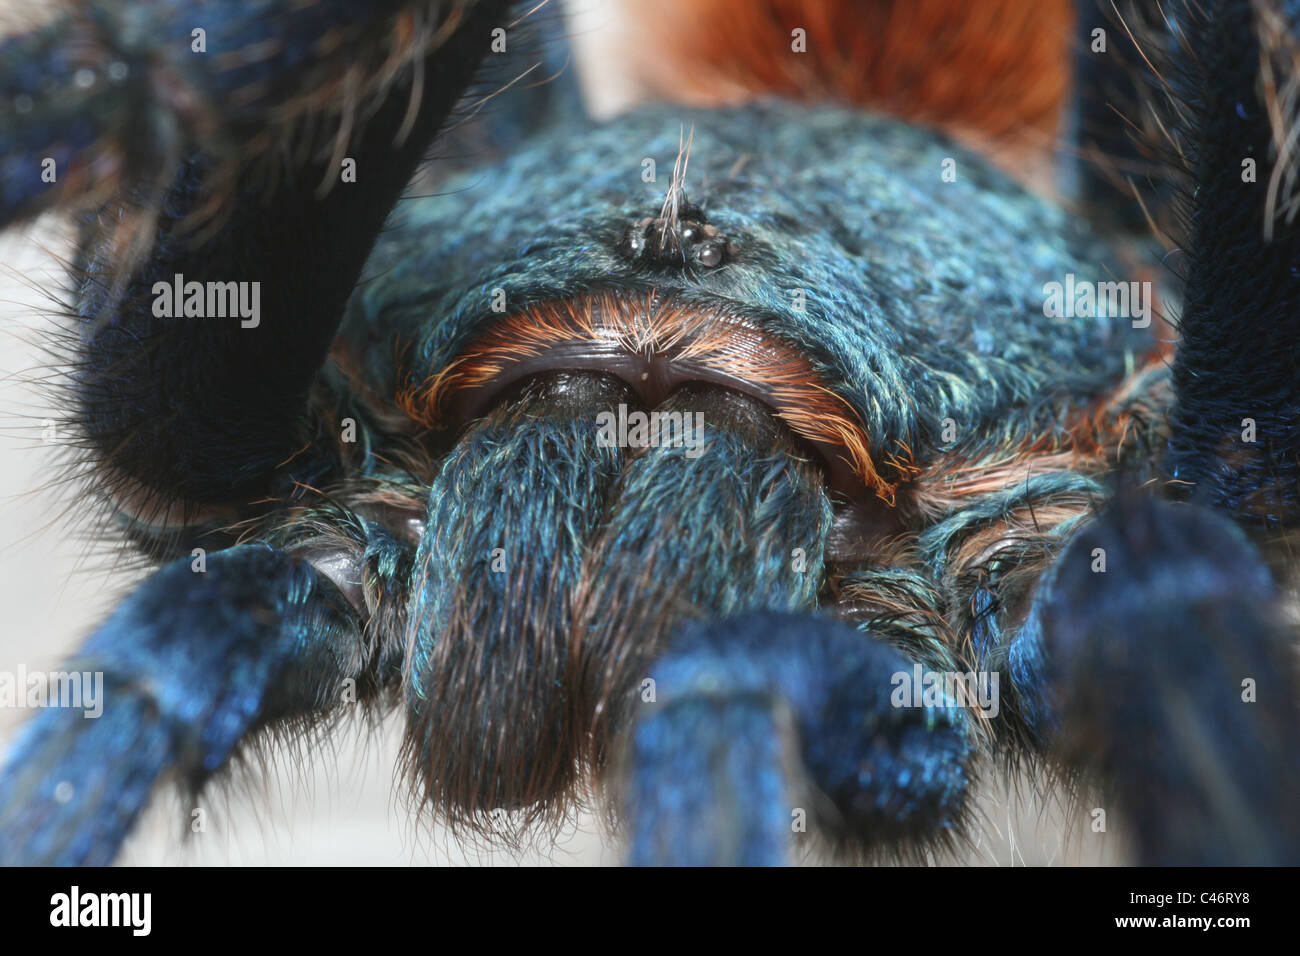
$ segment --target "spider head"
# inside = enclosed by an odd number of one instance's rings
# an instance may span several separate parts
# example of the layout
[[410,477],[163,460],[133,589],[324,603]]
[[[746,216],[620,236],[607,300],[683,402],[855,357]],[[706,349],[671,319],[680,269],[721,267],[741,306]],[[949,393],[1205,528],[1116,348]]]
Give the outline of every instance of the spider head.
[[[372,413],[401,421],[444,462],[435,472],[405,635],[412,728],[408,755],[433,801],[481,826],[493,809],[548,805],[572,783],[572,766],[604,763],[652,657],[685,616],[766,606],[816,607],[827,569],[878,558],[900,534],[925,527],[930,470],[952,452],[1014,454],[1031,443],[1053,401],[1101,391],[1122,370],[1131,333],[1113,318],[1048,316],[1042,286],[1067,274],[1096,275],[1110,250],[970,152],[933,133],[858,111],[765,104],[698,111],[652,107],[603,125],[545,132],[500,164],[443,184],[435,201],[411,201],[372,255],[369,281],[354,293],[341,341],[370,390]],[[704,418],[703,457],[678,449],[605,447],[598,440],[603,419],[619,425],[635,414]],[[810,566],[791,577],[791,552],[813,554]],[[674,161],[666,198],[655,170]],[[680,130],[693,127],[688,173]],[[559,539],[534,536],[547,524],[565,529]],[[944,421],[960,423],[956,440],[944,436]]]

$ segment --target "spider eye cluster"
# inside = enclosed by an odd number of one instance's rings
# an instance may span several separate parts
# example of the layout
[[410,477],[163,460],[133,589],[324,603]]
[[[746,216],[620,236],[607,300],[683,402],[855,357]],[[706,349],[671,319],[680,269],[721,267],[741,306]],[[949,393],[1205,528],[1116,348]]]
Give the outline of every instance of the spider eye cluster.
[[659,267],[677,267],[694,266],[709,269],[715,268],[725,263],[731,250],[728,238],[715,227],[700,219],[648,217],[632,222],[628,227],[617,249],[626,260],[646,262]]

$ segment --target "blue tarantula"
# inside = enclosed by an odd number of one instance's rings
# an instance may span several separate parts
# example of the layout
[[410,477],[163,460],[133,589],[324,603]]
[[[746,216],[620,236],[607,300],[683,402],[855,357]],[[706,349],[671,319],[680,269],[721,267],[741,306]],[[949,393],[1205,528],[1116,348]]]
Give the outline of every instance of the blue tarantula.
[[[70,271],[69,394],[89,479],[120,533],[159,566],[86,641],[67,669],[104,674],[103,716],[52,707],[23,729],[0,776],[0,861],[18,863],[109,863],[162,781],[200,789],[261,735],[323,727],[361,704],[405,708],[405,765],[421,802],[457,825],[501,836],[502,820],[544,822],[601,791],[636,863],[780,863],[793,859],[804,822],[842,853],[914,856],[961,833],[976,772],[1020,762],[1070,784],[1097,784],[1133,827],[1136,859],[1148,863],[1300,862],[1300,729],[1287,600],[1300,501],[1300,234],[1294,221],[1300,4],[1273,0],[1137,3],[1121,18],[1078,10],[1073,71],[1055,34],[1070,14],[1063,4],[705,3],[655,11],[707,103],[646,107],[601,124],[585,118],[552,10],[496,0],[99,0],[74,4],[0,44],[0,220],[9,225],[56,206],[77,210],[81,245]],[[1069,71],[1075,216],[1006,175],[1015,130],[1050,130]],[[1177,351],[1149,296],[1151,228],[1176,242]],[[398,201],[431,148],[443,157],[423,196]],[[979,708],[970,686],[999,690]]]

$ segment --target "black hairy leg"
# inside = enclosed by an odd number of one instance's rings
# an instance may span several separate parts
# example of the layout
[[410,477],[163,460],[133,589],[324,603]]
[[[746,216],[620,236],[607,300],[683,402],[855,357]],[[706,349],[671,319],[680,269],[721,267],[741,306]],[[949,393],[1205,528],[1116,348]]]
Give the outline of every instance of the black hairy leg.
[[1119,9],[1107,3],[1080,3],[1075,11],[1073,87],[1068,118],[1070,129],[1065,144],[1076,153],[1063,159],[1080,213],[1102,228],[1136,234],[1146,233],[1160,201],[1168,199],[1169,187],[1163,180],[1151,181],[1163,168],[1145,133],[1152,123],[1148,105],[1156,81],[1146,46],[1162,32],[1164,12],[1157,0],[1131,0]]
[[1223,510],[1242,523],[1263,527],[1294,524],[1300,504],[1300,285],[1300,225],[1295,220],[1295,179],[1300,161],[1290,134],[1297,120],[1294,97],[1300,80],[1300,5],[1222,2],[1175,7],[1184,52],[1168,79],[1168,94],[1184,123],[1175,136],[1187,163],[1180,212],[1183,219],[1185,292],[1178,321],[1180,338],[1173,372],[1177,401],[1172,416],[1167,473],[1198,499]]
[[[51,156],[65,168],[59,183],[75,185],[110,164],[119,196],[87,214],[80,256],[78,355],[73,391],[84,440],[127,516],[155,526],[228,515],[227,507],[258,495],[324,480],[333,466],[329,436],[338,423],[313,420],[308,394],[380,227],[490,46],[489,30],[506,22],[504,2],[281,2],[254,14],[239,3],[90,5],[66,15],[37,35],[9,39],[0,50],[0,62],[35,58],[34,75],[78,56],[86,65],[57,72],[75,86],[81,69],[95,78],[89,92],[75,94],[27,81],[26,69],[4,72],[11,86],[0,132],[11,165],[25,162],[39,172],[41,156]],[[187,321],[181,300],[159,315],[159,296],[198,282],[208,303],[235,282],[255,307],[215,321]],[[66,197],[71,186],[44,186],[38,175],[21,178],[32,194],[12,197],[3,210],[9,220]],[[87,123],[98,124],[85,142],[62,135]],[[197,52],[191,31],[205,29],[204,50]],[[131,230],[141,230],[149,242],[141,254]],[[118,160],[105,163],[105,138]]]

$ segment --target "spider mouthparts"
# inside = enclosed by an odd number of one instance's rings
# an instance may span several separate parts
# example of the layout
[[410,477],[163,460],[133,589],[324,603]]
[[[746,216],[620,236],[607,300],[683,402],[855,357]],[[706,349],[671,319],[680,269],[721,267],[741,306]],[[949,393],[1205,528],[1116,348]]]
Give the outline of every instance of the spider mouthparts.
[[781,339],[719,309],[686,304],[651,293],[635,296],[594,294],[575,299],[538,304],[499,321],[468,344],[457,357],[398,399],[406,413],[430,429],[456,427],[480,415],[506,388],[526,378],[550,372],[588,370],[611,374],[623,380],[649,409],[659,406],[672,391],[690,382],[702,382],[744,393],[765,403],[797,436],[811,444],[826,465],[828,487],[851,501],[870,493],[892,507],[898,481],[882,477],[871,455],[868,437],[853,409],[826,385],[811,359]]

